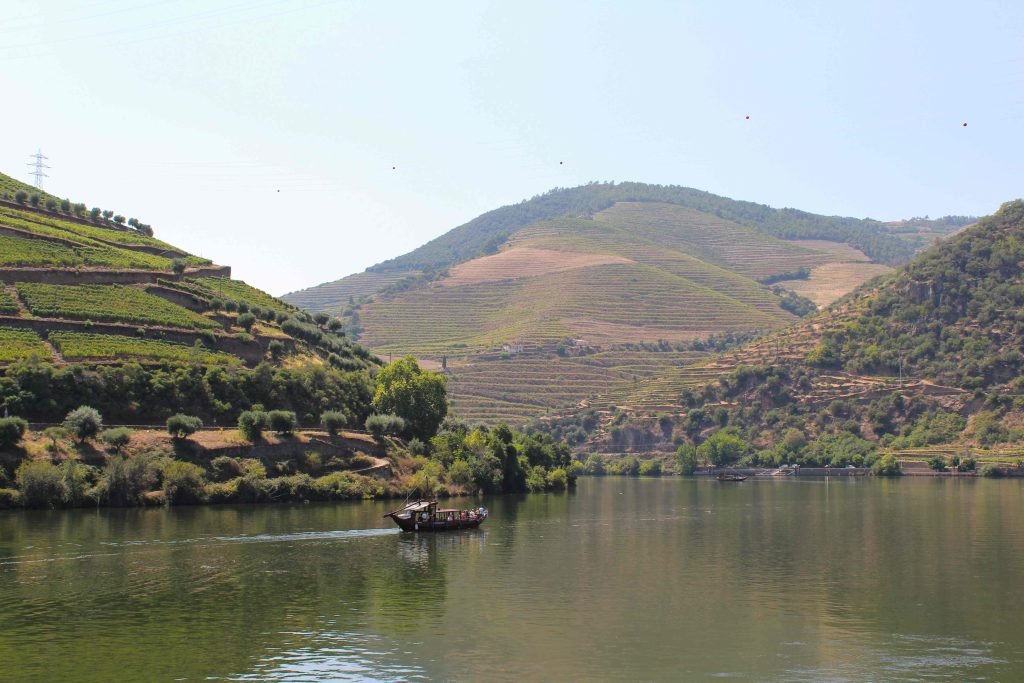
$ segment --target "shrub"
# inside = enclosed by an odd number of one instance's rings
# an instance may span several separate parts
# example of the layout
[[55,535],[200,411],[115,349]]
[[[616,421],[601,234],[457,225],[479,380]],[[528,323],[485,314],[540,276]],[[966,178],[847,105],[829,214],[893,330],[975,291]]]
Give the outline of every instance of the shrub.
[[95,436],[102,428],[102,418],[99,412],[92,408],[87,406],[82,406],[68,413],[62,426],[80,442]]
[[24,204],[28,198],[28,191],[20,190],[15,193],[15,201],[20,204]]
[[166,501],[173,504],[191,504],[203,502],[205,495],[205,471],[197,465],[190,463],[178,461],[170,461],[162,468],[163,482],[163,489]]
[[654,477],[661,476],[662,472],[661,462],[657,460],[646,460],[640,463],[638,472],[640,476],[652,476]]
[[238,315],[236,323],[247,331],[252,329],[257,320],[256,316],[249,312]]
[[385,414],[381,415],[372,415],[368,417],[365,423],[366,430],[378,441],[382,441],[385,435],[396,435],[402,433],[405,429],[406,424],[404,419],[392,414]]
[[424,456],[428,455],[428,445],[418,438],[413,438],[408,444],[408,449],[410,453],[416,456]]
[[201,429],[203,425],[202,420],[198,417],[181,414],[176,414],[169,418],[166,423],[166,427],[169,434],[176,439],[180,439],[188,437]]
[[569,483],[569,476],[565,469],[557,468],[547,474],[547,487],[556,491],[567,490]]
[[22,499],[21,495],[17,490],[5,488],[1,488],[0,491],[0,509],[8,509],[22,506]]
[[29,203],[33,206],[38,206],[40,202],[41,198],[38,193],[33,193],[29,195]]
[[209,503],[227,503],[236,501],[238,494],[238,483],[241,479],[237,478],[226,482],[221,482],[208,485],[205,490],[204,493]]
[[944,457],[940,456],[935,456],[928,460],[928,464],[929,468],[935,471],[945,471],[946,467],[946,461]]
[[65,491],[61,472],[57,467],[47,460],[24,460],[16,471],[16,481],[21,494],[22,501],[25,506],[35,508],[54,508],[63,501]]
[[186,262],[182,259],[176,258],[172,260],[171,267],[172,270],[175,274],[180,275],[184,273],[186,269]]
[[885,455],[878,459],[872,466],[871,470],[873,475],[880,476],[896,476],[901,474],[900,464],[893,455]]
[[240,476],[245,472],[241,462],[237,459],[229,456],[219,456],[211,461],[210,466],[215,479],[220,482],[225,482]]
[[300,473],[268,480],[267,487],[270,495],[274,500],[307,501],[316,497],[317,493],[314,480],[309,474]]
[[45,202],[45,206],[47,210],[54,211],[57,207],[57,201],[49,197]]
[[474,480],[472,468],[466,460],[455,460],[448,468],[448,477],[451,482],[462,487],[468,487]]
[[279,340],[272,340],[268,345],[267,349],[273,359],[280,359],[284,354],[286,350],[285,344]]
[[24,419],[17,417],[8,417],[4,418],[0,418],[0,448],[7,449],[15,447],[22,439],[28,429],[28,424]]
[[962,472],[975,471],[977,462],[975,458],[967,457],[959,463],[957,467],[958,471]]
[[138,455],[130,458],[116,456],[109,459],[103,471],[98,487],[98,493],[110,506],[130,506],[143,504],[147,493],[154,489],[159,475],[159,470],[153,457],[146,455]]
[[267,414],[261,411],[254,411],[245,411],[240,414],[238,420],[238,429],[245,438],[250,441],[256,441],[260,439],[264,430],[267,428],[268,422]]
[[999,467],[991,463],[983,465],[978,474],[983,477],[997,478],[1002,476],[1002,472]]
[[132,430],[124,427],[119,427],[105,430],[99,434],[99,439],[114,449],[115,454],[120,454],[121,450],[131,442]]
[[268,426],[270,430],[280,435],[290,435],[294,432],[298,425],[298,421],[295,413],[291,411],[278,410],[274,410],[267,413]]
[[321,417],[321,423],[326,431],[332,436],[336,436],[347,423],[347,417],[343,412],[337,411],[325,411]]
[[67,437],[68,433],[65,428],[58,426],[51,426],[43,430],[42,435],[51,440],[51,444],[48,447],[51,452],[56,452],[58,449],[58,441]]
[[63,486],[63,502],[70,506],[77,506],[90,501],[89,490],[95,479],[96,473],[95,468],[73,460],[67,460],[61,468],[61,474]]

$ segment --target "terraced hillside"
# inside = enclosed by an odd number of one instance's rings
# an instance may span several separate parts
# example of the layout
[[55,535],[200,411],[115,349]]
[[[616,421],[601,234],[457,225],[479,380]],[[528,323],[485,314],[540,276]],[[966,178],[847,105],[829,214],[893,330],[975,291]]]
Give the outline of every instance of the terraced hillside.
[[[208,406],[195,408],[210,414],[237,412],[243,397],[239,385],[261,381],[267,391],[278,382],[298,382],[291,372],[311,372],[302,388],[275,387],[273,400],[294,407],[302,404],[295,395],[316,392],[331,372],[341,373],[332,381],[345,382],[344,372],[365,375],[357,383],[369,385],[368,368],[379,361],[340,332],[341,321],[312,316],[245,283],[230,278],[230,268],[186,252],[153,237],[151,228],[133,220],[130,228],[111,214],[45,195],[30,199],[24,185],[0,174],[0,403],[24,416],[44,417],[81,390],[88,397],[90,383],[123,386],[133,372],[148,378],[149,386],[134,382],[139,394],[175,389],[165,403],[117,405],[115,396],[97,396],[126,417],[159,414],[175,406],[196,402],[182,392],[200,389]],[[73,382],[75,391],[64,389],[65,398],[46,397],[60,382]],[[307,416],[328,408],[305,405]],[[215,367],[228,374],[207,375]],[[111,369],[92,376],[90,372],[104,367]]]
[[[799,452],[813,462],[828,462],[838,441],[897,455],[912,465],[927,459],[971,456],[996,465],[1018,460],[1024,437],[1024,314],[1020,264],[1024,257],[1024,200],[1005,203],[998,212],[926,251],[912,263],[867,285],[818,314],[726,352],[664,374],[624,395],[610,394],[588,403],[599,411],[599,426],[590,436],[590,449],[621,452],[625,432],[647,447],[675,448],[671,441],[660,439],[666,427],[656,423],[656,416],[666,414],[678,440],[700,443],[717,429],[730,425],[747,441],[751,462],[792,462]],[[572,417],[565,414],[549,419],[554,428]],[[815,439],[825,446],[802,446]]]
[[698,384],[707,371],[689,368],[704,357],[694,342],[725,333],[767,332],[790,324],[798,318],[786,309],[778,293],[757,281],[847,260],[857,250],[830,242],[797,244],[721,218],[678,205],[659,202],[621,202],[587,217],[560,217],[534,223],[511,234],[499,252],[460,263],[441,273],[388,289],[336,311],[347,320],[349,329],[361,329],[360,341],[382,356],[414,355],[429,364],[446,366],[455,414],[472,421],[522,423],[530,419],[572,410],[583,402],[623,401],[641,391],[646,405],[674,404],[680,388]]

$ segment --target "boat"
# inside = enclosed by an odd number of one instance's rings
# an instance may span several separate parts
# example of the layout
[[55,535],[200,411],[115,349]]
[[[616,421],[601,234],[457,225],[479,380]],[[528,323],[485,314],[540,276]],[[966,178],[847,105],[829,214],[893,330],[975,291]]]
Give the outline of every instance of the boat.
[[734,473],[722,472],[718,473],[716,478],[718,481],[735,482],[739,482],[747,480],[747,476],[741,475]]
[[438,508],[437,500],[417,500],[406,504],[400,508],[385,515],[384,518],[390,518],[404,531],[441,531],[476,528],[489,516],[485,507],[471,510],[449,509]]

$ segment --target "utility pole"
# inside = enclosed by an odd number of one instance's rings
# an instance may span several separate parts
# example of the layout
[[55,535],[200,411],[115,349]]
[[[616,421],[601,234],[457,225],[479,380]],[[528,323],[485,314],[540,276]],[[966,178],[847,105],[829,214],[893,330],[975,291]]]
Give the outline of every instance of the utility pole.
[[51,168],[42,162],[49,159],[41,153],[41,149],[37,149],[36,153],[28,156],[34,160],[26,165],[33,169],[30,175],[34,176],[34,184],[37,189],[43,190],[43,178],[49,177],[43,170]]

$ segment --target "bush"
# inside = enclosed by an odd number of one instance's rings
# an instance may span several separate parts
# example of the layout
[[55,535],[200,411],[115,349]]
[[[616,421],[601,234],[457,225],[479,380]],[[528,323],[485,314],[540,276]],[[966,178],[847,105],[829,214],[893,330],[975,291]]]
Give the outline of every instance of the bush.
[[63,502],[70,506],[78,506],[88,502],[93,502],[89,494],[89,490],[95,480],[96,474],[95,468],[73,460],[67,460],[60,469],[63,485]]
[[983,465],[978,474],[983,477],[997,478],[1002,476],[1002,472],[999,467],[991,463]]
[[317,496],[326,500],[339,500],[369,497],[382,490],[379,483],[371,479],[348,472],[335,472],[314,480],[314,488]]
[[290,435],[294,432],[298,425],[298,421],[295,413],[290,411],[278,410],[274,410],[267,413],[268,426],[270,430],[280,435]]
[[99,439],[106,444],[114,449],[115,454],[120,454],[121,450],[130,443],[131,437],[133,433],[131,429],[122,427],[105,430],[99,434]]
[[56,452],[58,448],[57,442],[62,439],[66,438],[68,434],[67,430],[59,426],[51,426],[43,430],[42,435],[52,441],[48,448],[52,452]]
[[21,494],[22,501],[25,506],[33,508],[54,508],[63,501],[65,492],[61,470],[47,460],[25,460],[19,466],[16,472],[16,481]]
[[0,491],[0,509],[9,509],[22,506],[22,499],[21,495],[17,490],[5,488],[1,488]]
[[211,461],[210,466],[215,479],[220,482],[225,482],[238,477],[244,473],[244,469],[241,462],[237,459],[229,456],[219,456]]
[[279,340],[273,340],[268,343],[267,349],[273,359],[278,360],[285,354],[286,348],[285,344]]
[[347,417],[343,412],[337,411],[325,411],[321,417],[321,423],[325,430],[332,436],[336,436],[347,423]]
[[28,429],[28,424],[24,419],[17,417],[8,417],[4,418],[0,418],[0,449],[7,449],[15,447],[22,439]]
[[662,472],[661,462],[657,460],[646,460],[640,463],[638,474],[641,476],[651,476],[656,477],[661,476]]
[[182,259],[176,258],[172,260],[171,269],[175,274],[180,275],[184,273],[186,269],[186,262]]
[[203,502],[205,495],[205,471],[200,467],[194,464],[180,461],[170,461],[162,468],[163,480],[163,489],[166,501],[173,504],[193,504]]
[[145,494],[154,489],[159,475],[159,470],[153,457],[145,455],[138,455],[130,458],[116,456],[109,459],[103,471],[98,488],[98,495],[111,506],[131,506],[145,504]]
[[268,427],[268,419],[267,414],[261,411],[244,411],[239,415],[238,422],[238,428],[241,433],[247,440],[255,442],[261,438],[263,431]]
[[419,439],[414,437],[408,444],[408,449],[411,454],[417,456],[424,456],[428,455],[428,447],[426,443]]
[[548,473],[546,479],[547,487],[552,490],[558,491],[567,490],[569,483],[569,476],[565,469],[557,468]]
[[24,204],[28,198],[28,191],[20,190],[15,193],[15,201],[20,204]]
[[930,469],[941,472],[946,470],[946,461],[944,457],[940,456],[935,456],[928,460],[928,465]]
[[92,408],[87,406],[82,406],[68,413],[62,426],[80,442],[82,442],[97,435],[102,428],[102,417],[99,412]]
[[871,469],[872,473],[877,476],[896,476],[901,474],[900,464],[893,455],[885,455],[878,459],[873,465]]
[[252,327],[256,323],[257,319],[255,315],[247,312],[248,313],[243,313],[238,316],[236,323],[247,331],[251,331]]
[[976,459],[969,457],[967,457],[957,464],[957,470],[960,472],[964,472],[975,471],[977,463]]
[[385,435],[397,435],[402,433],[405,429],[406,425],[405,420],[396,415],[390,414],[383,414],[381,415],[372,415],[368,417],[365,423],[366,430],[378,441],[382,441]]
[[167,419],[166,425],[168,433],[175,439],[180,439],[188,437],[201,429],[203,425],[202,420],[198,417],[181,414],[177,414]]
[[451,482],[462,487],[469,487],[473,482],[473,472],[471,467],[467,461],[463,460],[455,460],[448,468],[448,477]]

